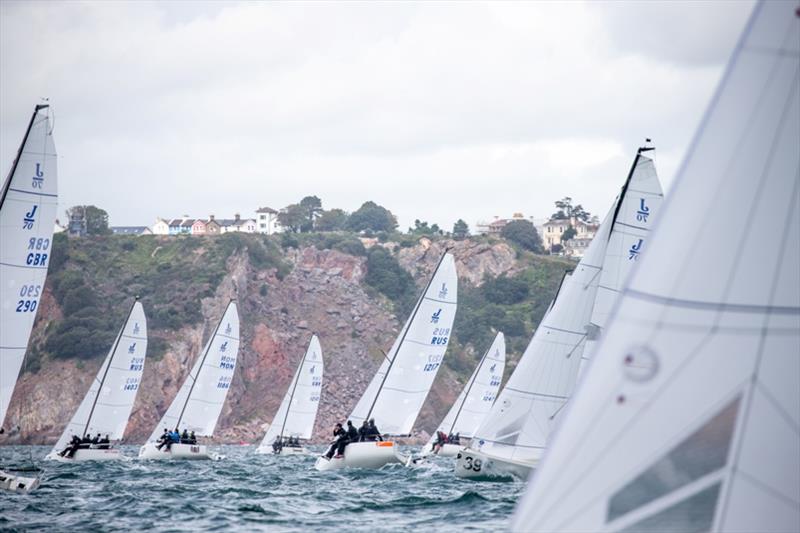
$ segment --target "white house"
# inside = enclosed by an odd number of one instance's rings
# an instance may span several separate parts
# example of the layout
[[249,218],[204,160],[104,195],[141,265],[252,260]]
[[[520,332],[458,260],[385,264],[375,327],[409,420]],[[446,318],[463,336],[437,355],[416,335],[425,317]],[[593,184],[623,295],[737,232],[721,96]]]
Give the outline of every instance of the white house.
[[169,222],[159,217],[157,217],[155,222],[151,228],[152,234],[157,235],[169,235],[170,231],[169,230]]
[[255,211],[255,218],[257,226],[255,230],[259,233],[270,235],[281,232],[281,228],[277,218],[279,212],[269,207],[261,207]]

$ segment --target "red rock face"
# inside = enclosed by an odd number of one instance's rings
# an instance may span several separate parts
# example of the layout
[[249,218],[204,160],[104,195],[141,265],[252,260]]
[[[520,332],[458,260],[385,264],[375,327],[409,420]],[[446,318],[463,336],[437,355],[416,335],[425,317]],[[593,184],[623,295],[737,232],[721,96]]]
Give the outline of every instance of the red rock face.
[[[344,421],[367,386],[382,360],[381,350],[389,350],[400,327],[386,299],[369,296],[364,288],[365,258],[307,247],[286,252],[286,259],[294,265],[291,273],[279,281],[274,270],[253,269],[245,253],[236,254],[228,259],[226,275],[213,296],[202,300],[204,323],[174,331],[159,331],[159,335],[168,339],[168,349],[160,360],[147,359],[143,379],[126,433],[126,442],[139,444],[147,438],[177,392],[230,298],[237,298],[241,321],[241,343],[234,380],[217,428],[216,441],[257,443],[263,435],[265,423],[270,423],[314,332],[320,337],[325,364],[322,397],[315,430],[315,441],[326,442],[333,423]],[[23,373],[12,400],[6,427],[21,427],[0,439],[1,443],[53,443],[72,415],[101,364],[99,359],[80,363],[75,361],[45,361],[39,373]],[[491,245],[460,240],[452,243],[460,275],[482,280],[484,274],[512,273],[516,267],[513,250],[505,244]],[[439,374],[418,421],[419,440],[426,440],[457,396],[462,386],[445,366]],[[421,283],[429,276],[447,242],[436,242],[398,250],[400,263]],[[49,289],[45,294],[32,339],[37,343],[48,324],[62,315]]]

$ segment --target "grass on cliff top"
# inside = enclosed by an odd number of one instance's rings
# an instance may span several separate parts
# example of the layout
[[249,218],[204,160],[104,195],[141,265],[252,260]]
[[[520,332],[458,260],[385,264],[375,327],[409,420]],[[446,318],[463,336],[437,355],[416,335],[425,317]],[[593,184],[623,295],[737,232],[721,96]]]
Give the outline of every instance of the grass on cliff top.
[[202,321],[201,299],[212,296],[227,272],[227,260],[235,254],[246,251],[252,266],[260,270],[275,269],[276,275],[282,278],[290,271],[290,266],[283,261],[282,252],[273,239],[255,235],[231,234],[205,239],[187,236],[164,238],[153,236],[107,236],[77,239],[69,239],[63,234],[56,234],[53,240],[53,253],[47,281],[65,318],[48,326],[42,343],[31,350],[33,361],[29,368],[36,370],[37,360],[44,357],[89,359],[106,353],[114,339],[135,296],[139,296],[146,310],[151,337],[148,354],[158,359],[166,348],[165,334]]

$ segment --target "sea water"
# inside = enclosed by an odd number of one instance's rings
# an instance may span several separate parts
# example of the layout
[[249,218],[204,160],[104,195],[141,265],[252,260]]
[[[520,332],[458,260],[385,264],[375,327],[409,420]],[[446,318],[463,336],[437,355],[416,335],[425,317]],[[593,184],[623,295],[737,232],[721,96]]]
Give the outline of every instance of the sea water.
[[495,531],[507,529],[514,506],[524,488],[523,482],[474,482],[454,477],[455,459],[437,457],[412,469],[395,463],[376,470],[352,469],[319,473],[313,467],[317,456],[287,456],[255,455],[253,446],[227,446],[209,447],[226,457],[218,461],[141,461],[135,458],[139,447],[123,446],[122,450],[132,460],[65,464],[41,461],[50,447],[1,446],[0,465],[27,465],[29,456],[45,470],[41,487],[27,496],[0,491],[0,530],[101,531],[159,530],[168,531],[218,530],[261,531],[395,531],[399,530],[436,531]]

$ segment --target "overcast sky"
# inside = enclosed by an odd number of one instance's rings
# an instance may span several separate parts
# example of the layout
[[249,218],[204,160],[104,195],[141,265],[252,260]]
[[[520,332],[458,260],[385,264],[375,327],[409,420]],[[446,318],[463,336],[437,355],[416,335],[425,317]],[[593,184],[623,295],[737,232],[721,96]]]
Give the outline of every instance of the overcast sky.
[[752,2],[444,3],[76,2],[12,2],[0,1],[0,160],[4,173],[9,169],[34,105],[47,95],[54,109],[62,211],[74,204],[95,204],[109,211],[112,225],[151,225],[156,217],[245,215],[262,205],[278,209],[314,193],[325,206],[354,210],[369,199],[392,209],[404,230],[418,218],[450,228],[458,217],[470,223],[519,212],[539,218],[552,214],[554,200],[569,195],[593,213],[604,214],[624,180],[636,149],[647,136],[657,145],[656,165],[667,189],[751,10]]

